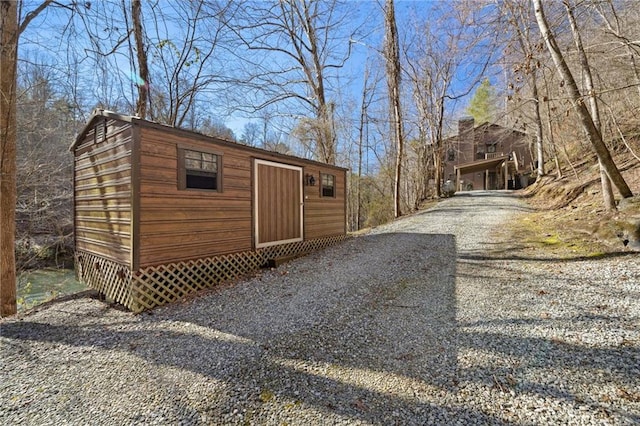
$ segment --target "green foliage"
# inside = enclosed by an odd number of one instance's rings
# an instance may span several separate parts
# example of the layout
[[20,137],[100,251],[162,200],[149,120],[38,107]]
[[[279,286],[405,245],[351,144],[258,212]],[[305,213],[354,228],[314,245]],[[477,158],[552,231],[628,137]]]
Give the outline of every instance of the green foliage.
[[488,78],[485,78],[477,89],[472,97],[466,110],[466,113],[473,117],[476,124],[481,124],[485,122],[491,122],[495,120],[496,113],[498,109],[497,104],[497,99],[495,91]]
[[[182,56],[182,52],[178,48],[171,40],[167,39],[163,39],[158,42],[157,46],[160,51],[166,47],[174,53],[175,57],[179,60]],[[199,48],[193,45],[193,48],[195,55],[193,59],[184,61],[184,66],[187,67],[199,63],[201,59],[201,52]]]

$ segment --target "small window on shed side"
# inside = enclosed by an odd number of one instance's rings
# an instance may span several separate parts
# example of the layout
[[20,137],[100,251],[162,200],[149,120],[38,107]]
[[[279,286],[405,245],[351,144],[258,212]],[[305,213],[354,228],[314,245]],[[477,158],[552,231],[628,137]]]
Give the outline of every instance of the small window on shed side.
[[335,176],[328,174],[321,174],[321,197],[335,197]]
[[178,183],[179,189],[195,189],[221,192],[221,155],[214,153],[182,148],[178,151],[179,170]]

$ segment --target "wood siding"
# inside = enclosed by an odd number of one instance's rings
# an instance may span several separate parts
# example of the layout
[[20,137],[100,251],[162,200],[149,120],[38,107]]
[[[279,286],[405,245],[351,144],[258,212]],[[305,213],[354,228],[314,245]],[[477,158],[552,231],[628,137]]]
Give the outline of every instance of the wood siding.
[[[505,155],[507,156],[515,152],[519,163],[520,173],[528,173],[533,168],[529,146],[529,140],[524,133],[489,123],[484,123],[474,127],[473,119],[459,121],[458,135],[445,139],[446,150],[452,149],[454,157],[453,161],[445,161],[445,169],[443,179],[456,181],[455,167],[467,165],[472,163]],[[493,167],[461,175],[462,189],[469,187],[473,189],[500,189],[504,184],[504,178],[490,177],[488,173],[499,173],[500,169]],[[495,152],[487,151],[487,146],[494,146]]]
[[[314,164],[305,167],[304,172],[305,176],[312,175],[316,182],[315,186],[304,186],[304,234],[305,240],[346,234],[346,171],[341,169],[336,169],[325,166]],[[321,197],[321,173],[335,175],[335,197]]]
[[[302,168],[294,171],[297,183],[286,190],[294,175],[279,176],[272,189],[276,198],[284,191],[302,191],[303,216],[276,211],[266,220],[282,222],[279,233],[263,236],[268,240],[292,237],[306,240],[345,235],[345,197],[346,171],[341,168],[223,141],[133,118],[116,118],[116,114],[104,112],[104,116],[97,115],[92,118],[71,148],[74,154],[75,228],[76,247],[78,251],[91,253],[135,270],[146,267],[253,250],[257,249],[255,233],[254,165],[257,159]],[[219,190],[179,189],[179,173],[178,155],[180,148],[219,154]],[[335,176],[335,197],[321,197],[321,173]],[[305,178],[313,174],[316,183],[311,187]],[[286,225],[298,230],[296,235],[284,230]],[[300,195],[295,202],[300,206]]]
[[[140,149],[139,244],[138,248],[140,267],[248,250],[252,249],[251,163],[241,149],[220,148],[203,137],[186,138],[176,132],[140,125]],[[178,147],[196,150],[218,151],[221,156],[223,187],[223,192],[200,190],[178,190]]]
[[[345,186],[346,172],[342,169],[290,157],[283,156],[228,143],[218,143],[207,137],[139,123],[140,138],[139,181],[139,200],[138,245],[139,267],[219,255],[255,249],[253,221],[253,164],[255,159],[259,159],[303,167],[303,175],[314,174],[316,186],[303,186],[304,200],[304,240],[345,234]],[[183,148],[218,152],[221,157],[222,192],[178,189],[178,147]],[[320,173],[328,173],[336,176],[336,197],[320,197]]]
[[75,201],[74,205],[75,239],[76,249],[97,254],[120,264],[129,265],[131,257],[131,222],[132,218],[131,163],[132,132],[129,123],[108,119],[106,123],[106,138],[104,135],[104,119],[98,119],[94,127],[87,132],[83,141],[74,147],[74,183]]

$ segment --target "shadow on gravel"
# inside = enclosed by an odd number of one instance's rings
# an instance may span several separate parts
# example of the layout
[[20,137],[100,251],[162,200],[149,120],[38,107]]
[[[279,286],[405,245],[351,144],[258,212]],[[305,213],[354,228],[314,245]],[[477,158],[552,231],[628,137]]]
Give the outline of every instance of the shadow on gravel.
[[[580,413],[587,413],[604,424],[640,424],[640,410],[636,409],[640,400],[640,350],[637,338],[637,319],[632,308],[626,309],[621,302],[638,300],[640,293],[628,288],[623,291],[620,287],[602,282],[599,277],[590,282],[589,268],[582,269],[579,264],[586,261],[591,268],[598,268],[594,261],[618,258],[636,260],[637,254],[625,252],[592,257],[576,256],[569,258],[547,257],[531,258],[517,254],[521,247],[511,245],[503,250],[471,251],[459,253],[457,275],[463,286],[475,288],[480,297],[474,302],[481,306],[499,302],[504,298],[510,298],[487,318],[458,322],[459,354],[468,349],[471,353],[491,353],[495,360],[489,365],[478,363],[472,367],[459,370],[461,379],[517,396],[529,394]],[[631,273],[622,277],[632,283],[640,277]]]
[[523,245],[518,245],[492,244],[486,243],[486,247],[493,245],[501,248],[491,248],[481,251],[468,251],[459,253],[458,259],[464,260],[482,262],[486,261],[509,260],[524,261],[545,262],[550,261],[563,263],[587,261],[594,261],[602,259],[619,258],[626,258],[635,259],[639,256],[637,252],[623,251],[596,254],[591,256],[582,256],[578,255],[574,256],[548,254],[544,256],[525,256],[517,254],[523,252],[527,247]]
[[467,197],[476,198],[489,197],[493,198],[497,197],[512,198],[516,196],[516,192],[512,190],[473,190],[471,191],[459,191],[455,193],[455,197],[459,197],[462,198]]
[[[489,366],[482,366],[461,370],[459,379],[472,381],[505,393],[513,391],[513,396],[526,394],[535,395],[544,400],[558,402],[573,409],[586,410],[604,421],[614,415],[617,422],[622,421],[629,424],[640,424],[640,414],[627,409],[640,401],[637,371],[633,373],[633,367],[640,365],[640,353],[637,346],[631,342],[615,347],[591,347],[587,344],[568,343],[556,338],[512,336],[497,332],[480,332],[475,330],[469,332],[461,331],[459,336],[461,345],[477,351],[491,352],[500,360],[512,360],[509,364],[501,361]],[[522,320],[518,325],[522,327],[544,327],[548,329],[564,329],[570,324],[580,323],[580,331],[601,327],[606,323],[617,324],[616,319],[608,316],[597,316],[581,315],[576,317],[568,317],[540,320]],[[509,318],[503,322],[481,321],[468,324],[459,324],[460,328],[512,327],[518,322]],[[601,392],[585,392],[584,386],[596,386]],[[612,399],[625,400],[625,406],[611,403]],[[542,377],[533,373],[541,370],[548,371]]]
[[[92,323],[91,318],[78,326],[46,324],[25,320],[2,324],[1,335],[18,347],[29,341],[39,341],[100,351],[123,351],[160,366],[187,370],[224,383],[216,398],[229,398],[226,402],[214,399],[205,401],[207,416],[220,419],[235,409],[243,416],[236,421],[263,424],[291,413],[294,423],[296,413],[310,408],[327,416],[315,419],[319,422],[347,419],[376,425],[446,423],[456,420],[466,424],[509,424],[499,418],[474,408],[454,403],[457,384],[456,267],[456,243],[453,235],[397,233],[365,236],[347,241],[322,254],[316,253],[285,266],[280,277],[253,280],[240,286],[225,288],[193,300],[190,307],[172,306],[151,315],[138,315],[134,329]],[[123,366],[108,365],[113,375]],[[25,362],[56,362],[52,360],[26,359]],[[175,324],[191,324],[176,329]],[[130,377],[132,381],[149,379]],[[104,389],[115,394],[118,389]],[[270,417],[260,417],[271,411]]]

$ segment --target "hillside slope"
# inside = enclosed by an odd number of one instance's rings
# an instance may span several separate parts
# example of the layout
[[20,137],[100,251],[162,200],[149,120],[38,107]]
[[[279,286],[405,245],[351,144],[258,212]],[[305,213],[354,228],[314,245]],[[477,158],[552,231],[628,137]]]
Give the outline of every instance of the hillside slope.
[[615,193],[618,204],[618,211],[607,212],[603,204],[599,171],[595,158],[586,158],[579,164],[574,164],[574,169],[563,170],[563,178],[558,179],[556,175],[546,176],[520,193],[535,210],[513,226],[510,231],[513,238],[524,238],[543,247],[551,249],[578,252],[584,255],[593,255],[627,251],[640,251],[640,161],[628,154],[617,156],[616,163],[635,196],[630,199],[620,201],[619,193]]

